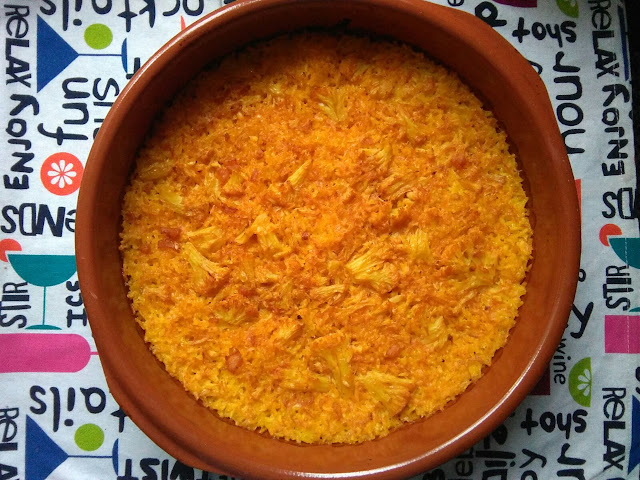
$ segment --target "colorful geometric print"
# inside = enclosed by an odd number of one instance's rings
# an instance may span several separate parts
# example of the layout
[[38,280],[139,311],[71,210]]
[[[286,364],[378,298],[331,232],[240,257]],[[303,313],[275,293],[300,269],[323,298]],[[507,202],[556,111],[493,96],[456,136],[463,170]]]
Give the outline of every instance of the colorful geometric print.
[[[152,443],[111,398],[94,344],[75,270],[74,239],[76,196],[92,141],[114,101],[138,68],[174,34],[233,0],[204,0],[48,1],[14,0],[0,4],[0,24],[6,51],[0,88],[0,139],[5,155],[0,163],[0,457],[0,480],[143,480],[197,480],[230,479],[184,465]],[[476,15],[512,44],[529,61],[544,81],[573,169],[580,198],[583,247],[578,289],[563,338],[536,389],[495,432],[452,460],[412,480],[640,479],[640,271],[637,166],[635,162],[626,10],[635,2],[619,0],[432,0],[437,4]]]

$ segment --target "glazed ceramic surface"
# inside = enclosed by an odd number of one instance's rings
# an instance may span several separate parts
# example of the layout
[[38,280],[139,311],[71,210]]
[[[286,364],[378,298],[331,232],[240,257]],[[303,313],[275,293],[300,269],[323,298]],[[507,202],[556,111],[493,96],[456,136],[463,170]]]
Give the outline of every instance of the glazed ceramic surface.
[[[579,264],[580,240],[578,203],[573,177],[546,90],[534,70],[502,37],[473,16],[418,0],[352,0],[346,3],[321,0],[246,0],[215,12],[174,38],[146,63],[123,91],[101,127],[87,163],[78,202],[76,254],[80,284],[93,333],[112,394],[135,423],[161,447],[188,465],[247,478],[275,479],[294,478],[401,478],[429,470],[472,445],[500,424],[533,387],[549,361],[565,327],[575,291]],[[311,26],[334,27],[380,34],[413,44],[455,71],[483,98],[507,130],[522,167],[530,200],[534,230],[534,260],[528,278],[528,291],[516,325],[506,346],[499,352],[484,376],[445,410],[425,420],[404,427],[379,440],[348,446],[315,446],[291,444],[236,427],[202,406],[168,375],[149,350],[132,316],[121,272],[121,259],[118,251],[121,201],[136,152],[152,121],[168,100],[207,64],[250,41]]]

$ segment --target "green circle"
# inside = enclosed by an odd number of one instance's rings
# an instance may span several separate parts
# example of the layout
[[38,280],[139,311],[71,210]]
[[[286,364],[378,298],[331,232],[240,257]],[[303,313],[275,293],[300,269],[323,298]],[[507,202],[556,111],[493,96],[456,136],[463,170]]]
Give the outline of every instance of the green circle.
[[74,438],[76,445],[83,450],[88,451],[93,451],[98,449],[104,442],[104,434],[101,428],[97,425],[88,423],[80,426],[76,431]]
[[113,35],[109,27],[103,24],[96,23],[87,27],[84,34],[85,41],[89,47],[98,50],[106,48],[112,43]]
[[579,405],[586,407],[590,407],[591,399],[592,378],[591,363],[591,357],[585,357],[576,363],[571,370],[568,377],[569,383],[569,390],[572,397]]

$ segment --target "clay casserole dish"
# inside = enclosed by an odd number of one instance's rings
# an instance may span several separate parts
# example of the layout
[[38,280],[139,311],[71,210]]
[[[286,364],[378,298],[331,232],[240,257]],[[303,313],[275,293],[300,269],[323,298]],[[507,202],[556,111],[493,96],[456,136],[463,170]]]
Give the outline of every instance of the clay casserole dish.
[[[471,15],[418,0],[354,0],[337,2],[322,0],[246,0],[216,11],[176,36],[146,63],[123,90],[100,129],[88,159],[79,196],[76,236],[77,268],[85,304],[110,391],[126,413],[158,445],[183,462],[202,469],[227,473],[246,478],[276,479],[293,478],[401,478],[427,471],[468,448],[499,425],[530,391],[546,367],[565,328],[577,282],[580,247],[579,209],[572,172],[545,87],[529,63],[492,29]],[[335,27],[384,35],[414,45],[459,74],[491,108],[508,133],[521,166],[527,190],[534,234],[534,259],[528,277],[527,295],[506,346],[497,353],[483,377],[441,412],[425,420],[404,427],[379,440],[349,446],[297,445],[247,431],[217,417],[192,397],[164,369],[149,350],[131,312],[122,275],[122,262],[118,248],[123,195],[136,153],[154,118],[173,95],[206,65],[250,41],[309,27]]]

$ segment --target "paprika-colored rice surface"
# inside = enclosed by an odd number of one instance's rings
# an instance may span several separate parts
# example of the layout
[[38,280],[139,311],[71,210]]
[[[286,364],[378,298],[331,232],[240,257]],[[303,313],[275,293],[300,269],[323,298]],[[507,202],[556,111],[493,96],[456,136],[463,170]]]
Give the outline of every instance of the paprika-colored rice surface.
[[141,150],[124,201],[122,239],[123,269],[134,313],[154,354],[194,397],[219,414],[244,427],[294,441],[312,443],[356,443],[383,436],[403,424],[436,413],[478,379],[513,327],[525,289],[525,276],[532,253],[532,232],[516,160],[495,117],[457,76],[408,46],[364,37],[316,32],[284,36],[252,45],[230,55],[192,81],[163,112]]

